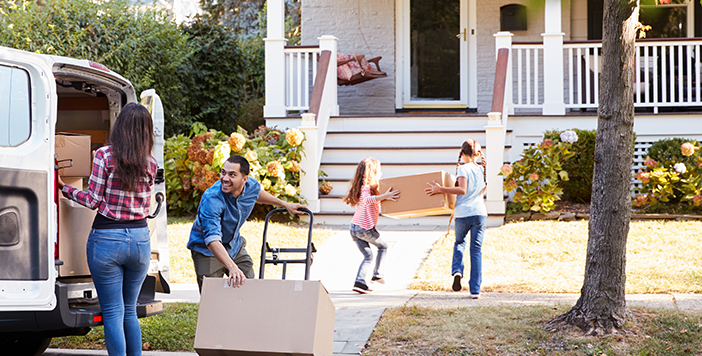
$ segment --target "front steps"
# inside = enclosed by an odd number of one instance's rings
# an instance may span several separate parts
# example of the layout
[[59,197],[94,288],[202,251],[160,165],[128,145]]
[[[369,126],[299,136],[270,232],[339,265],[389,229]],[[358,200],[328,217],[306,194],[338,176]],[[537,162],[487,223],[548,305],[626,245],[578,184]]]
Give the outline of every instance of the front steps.
[[[332,183],[333,189],[329,195],[320,195],[320,203],[321,211],[315,214],[314,223],[332,225],[349,224],[355,209],[345,204],[341,199],[347,192],[358,162],[365,157],[374,157],[380,161],[384,178],[442,170],[455,174],[460,148],[463,142],[470,138],[478,141],[486,152],[484,127],[487,123],[487,117],[483,115],[461,115],[429,116],[348,117],[334,117],[330,119],[324,145],[320,168],[329,177],[320,177],[320,181],[326,181]],[[418,218],[394,219],[381,216],[377,224],[388,226],[446,226],[449,222],[449,214]],[[488,220],[488,226],[498,226],[502,224],[503,216],[490,216]],[[508,130],[505,157],[509,147],[509,132]]]

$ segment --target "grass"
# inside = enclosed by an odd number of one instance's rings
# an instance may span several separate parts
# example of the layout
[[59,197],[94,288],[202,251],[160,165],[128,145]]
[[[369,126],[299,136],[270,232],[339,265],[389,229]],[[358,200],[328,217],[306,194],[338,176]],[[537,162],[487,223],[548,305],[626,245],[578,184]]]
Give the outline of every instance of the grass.
[[[587,221],[564,222],[550,221],[507,223],[501,227],[487,229],[483,244],[483,280],[482,291],[489,292],[579,293],[583,280],[588,232]],[[627,267],[626,292],[630,294],[647,293],[702,293],[702,222],[696,221],[632,221],[627,244]],[[411,289],[428,290],[451,290],[450,268],[454,238],[453,232],[448,237],[439,239],[411,285]],[[469,255],[466,249],[465,259],[467,275],[470,267]]]
[[520,307],[499,306],[495,307],[446,308],[401,307],[385,310],[364,350],[363,355],[557,355],[642,355],[702,355],[702,313],[685,313],[669,310],[632,309],[638,320],[628,322],[625,326],[627,332],[603,337],[584,336],[577,330],[546,331],[541,325],[556,316],[567,311],[569,306],[560,305],[555,307],[524,306]]
[[[164,307],[164,313],[154,316],[140,319],[142,335],[143,350],[189,351],[194,352],[193,346],[199,305],[194,303],[166,303]],[[105,349],[104,336],[104,327],[100,326],[91,329],[86,336],[68,336],[53,339],[50,347],[55,348],[86,349]]]

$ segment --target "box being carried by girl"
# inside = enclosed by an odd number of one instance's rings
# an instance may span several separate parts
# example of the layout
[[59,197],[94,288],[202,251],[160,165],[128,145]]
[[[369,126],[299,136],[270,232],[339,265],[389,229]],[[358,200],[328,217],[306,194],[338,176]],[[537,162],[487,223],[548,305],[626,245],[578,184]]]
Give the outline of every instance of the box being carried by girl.
[[455,204],[456,196],[452,194],[437,194],[429,196],[425,192],[429,182],[435,181],[445,187],[453,187],[455,183],[455,177],[444,171],[431,172],[411,175],[381,179],[379,187],[379,192],[384,192],[391,187],[402,192],[400,198],[396,201],[383,201],[381,208],[381,215],[392,218],[405,218],[447,214],[451,214]]

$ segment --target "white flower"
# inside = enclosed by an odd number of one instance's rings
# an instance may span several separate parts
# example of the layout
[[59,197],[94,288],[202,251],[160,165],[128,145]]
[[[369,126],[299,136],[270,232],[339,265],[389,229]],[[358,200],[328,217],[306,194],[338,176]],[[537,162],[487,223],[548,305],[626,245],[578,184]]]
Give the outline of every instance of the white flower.
[[561,141],[565,142],[570,143],[576,142],[578,139],[577,133],[571,130],[567,130],[562,133],[561,133],[560,137]]
[[679,173],[680,174],[684,174],[686,171],[686,167],[684,163],[676,163],[674,166],[675,171]]

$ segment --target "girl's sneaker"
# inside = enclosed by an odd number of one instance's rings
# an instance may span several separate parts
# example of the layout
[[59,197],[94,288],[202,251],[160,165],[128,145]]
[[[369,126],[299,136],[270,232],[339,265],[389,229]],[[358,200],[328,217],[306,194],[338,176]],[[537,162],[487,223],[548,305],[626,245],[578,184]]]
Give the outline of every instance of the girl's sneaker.
[[457,291],[455,292],[461,291],[462,288],[461,283],[462,274],[458,272],[457,272],[453,274],[454,279],[452,287],[453,291]]
[[352,290],[361,294],[368,294],[372,292],[373,290],[368,287],[367,285],[360,282],[355,282]]
[[375,283],[384,284],[385,284],[385,282],[384,278],[380,277],[372,277],[371,281]]

